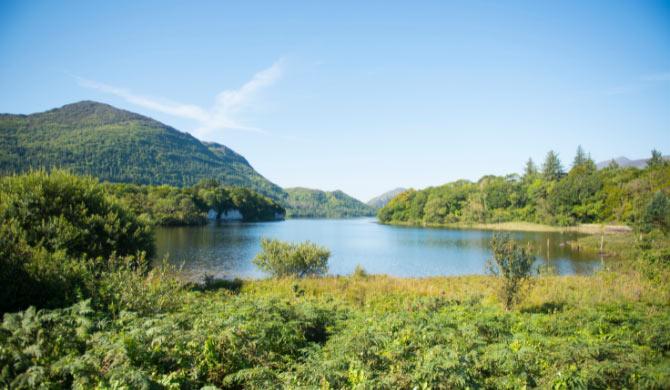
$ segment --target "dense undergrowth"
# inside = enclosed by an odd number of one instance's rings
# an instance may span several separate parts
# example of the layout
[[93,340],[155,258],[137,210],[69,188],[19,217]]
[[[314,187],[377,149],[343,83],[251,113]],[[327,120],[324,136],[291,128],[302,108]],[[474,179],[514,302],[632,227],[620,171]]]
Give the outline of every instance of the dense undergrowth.
[[[208,385],[224,388],[299,387],[316,388],[515,388],[523,387],[586,388],[667,388],[670,384],[670,316],[667,286],[659,286],[635,275],[605,273],[592,277],[549,277],[538,280],[526,302],[515,311],[505,311],[493,294],[496,280],[487,276],[419,279],[399,279],[380,276],[224,282],[162,290],[170,296],[169,303],[160,307],[133,302],[143,296],[135,293],[115,311],[93,309],[89,299],[63,309],[37,311],[33,309],[6,315],[0,330],[0,384],[12,388],[59,387],[100,388],[197,388]],[[169,274],[155,284],[170,280]],[[610,293],[596,293],[607,288]]]

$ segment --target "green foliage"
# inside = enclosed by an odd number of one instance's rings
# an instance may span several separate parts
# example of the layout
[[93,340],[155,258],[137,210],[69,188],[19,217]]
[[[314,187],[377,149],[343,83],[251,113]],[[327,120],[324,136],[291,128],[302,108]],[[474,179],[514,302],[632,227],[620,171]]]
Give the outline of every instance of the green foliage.
[[327,192],[323,191],[303,188],[289,188],[284,190],[288,193],[287,201],[287,217],[300,218],[310,217],[313,218],[344,218],[366,216],[372,216],[375,212],[374,208],[340,191]]
[[549,151],[546,157],[545,156],[545,161],[542,167],[542,173],[544,180],[549,181],[554,181],[558,180],[563,177],[564,173],[558,154],[553,151]]
[[175,388],[198,389],[206,385],[221,388],[524,388],[667,388],[670,383],[670,314],[659,306],[649,307],[645,304],[554,305],[552,311],[541,308],[506,312],[475,299],[460,301],[405,292],[360,306],[350,305],[335,295],[283,297],[276,292],[242,292],[234,296],[225,290],[204,292],[183,292],[177,308],[144,314],[125,310],[114,318],[93,309],[87,300],[65,309],[20,312],[6,315],[0,327],[0,387],[16,389],[43,388]]
[[533,178],[538,174],[538,170],[536,165],[532,159],[533,158],[529,158],[524,168],[524,178],[528,180],[532,179]]
[[42,170],[25,175],[0,178],[0,223],[16,225],[18,238],[31,247],[43,247],[51,252],[62,250],[70,257],[106,258],[113,253],[120,255],[133,255],[142,251],[151,254],[153,248],[151,231],[131,213],[112,198],[107,195],[94,178],[78,177],[62,171],[56,171],[49,174]]
[[555,184],[552,191],[548,194],[547,199],[553,215],[562,216],[564,221],[568,224],[573,224],[577,222],[587,223],[596,222],[601,214],[600,209],[602,203],[599,196],[599,192],[603,185],[602,181],[595,168],[595,164],[583,162],[572,168],[568,175]]
[[490,223],[517,221],[556,225],[572,225],[582,223],[618,223],[632,225],[642,224],[645,217],[643,212],[656,193],[670,194],[670,165],[663,158],[644,169],[611,166],[598,170],[588,155],[580,148],[572,168],[567,175],[563,173],[556,155],[550,151],[542,175],[536,173],[532,159],[527,163],[524,176],[510,175],[502,177],[484,176],[476,183],[463,180],[436,187],[432,187],[419,191],[411,190],[398,195],[377,212],[378,219],[384,223],[420,225],[436,225]]
[[208,223],[207,214],[209,210],[215,210],[217,219],[224,213],[231,210],[238,210],[242,215],[243,220],[248,222],[265,221],[271,221],[283,218],[285,211],[278,203],[271,199],[245,188],[223,186],[215,180],[205,180],[190,188],[178,188],[165,185],[159,186],[144,186],[129,184],[106,184],[106,189],[137,214],[143,216],[153,224],[163,226],[200,225]]
[[177,269],[165,262],[161,265],[153,268],[147,273],[141,272],[139,268],[131,265],[134,259],[113,257],[109,260],[116,263],[112,270],[102,275],[99,279],[92,293],[92,300],[94,306],[115,317],[124,311],[132,311],[142,315],[149,315],[168,311],[177,307],[181,303],[183,283],[178,276]]
[[74,301],[89,290],[88,283],[102,273],[114,269],[114,264],[108,260],[113,255],[138,258],[153,253],[153,237],[149,227],[111,197],[107,195],[95,179],[77,177],[62,171],[55,171],[50,174],[40,171],[25,175],[0,178],[0,255],[2,295],[0,301],[0,313],[33,305],[51,307]]
[[650,231],[653,229],[657,229],[665,233],[670,232],[670,202],[667,195],[661,191],[657,191],[644,210],[642,218],[643,228],[646,231]]
[[226,147],[215,143],[203,143],[190,135],[149,118],[104,104],[88,101],[84,101],[41,113],[29,115],[0,115],[0,174],[19,173],[39,168],[51,169],[64,168],[78,174],[95,176],[105,181],[157,185],[164,184],[181,187],[192,186],[202,179],[213,178],[226,185],[249,188],[279,200],[287,196],[281,189],[256,172],[243,157]]
[[514,305],[520,301],[523,290],[530,279],[533,265],[535,258],[531,253],[530,248],[521,247],[509,234],[501,233],[496,233],[493,237],[491,243],[493,258],[489,260],[489,268],[492,273],[500,278],[502,284],[500,294],[506,309],[511,309]]
[[276,277],[294,276],[299,277],[324,275],[328,269],[328,260],[330,256],[330,252],[328,249],[309,242],[299,243],[288,243],[277,240],[269,239],[262,239],[261,244],[261,250],[252,262],[262,270]]
[[652,154],[650,159],[648,160],[647,165],[650,168],[657,168],[662,167],[668,165],[668,163],[663,157],[662,153],[655,149],[650,153]]

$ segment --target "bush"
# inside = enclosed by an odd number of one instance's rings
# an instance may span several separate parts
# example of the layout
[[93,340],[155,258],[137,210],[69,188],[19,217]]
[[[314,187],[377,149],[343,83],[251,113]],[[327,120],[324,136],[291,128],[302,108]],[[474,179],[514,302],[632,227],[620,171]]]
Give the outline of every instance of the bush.
[[14,311],[32,305],[43,307],[53,307],[73,302],[89,293],[89,282],[95,282],[100,274],[115,268],[108,260],[114,254],[124,257],[149,255],[153,254],[153,237],[149,227],[107,195],[95,179],[75,176],[63,171],[46,172],[38,171],[24,175],[0,178],[0,282],[3,286],[0,298],[0,312]]
[[[162,265],[151,269],[148,274],[143,273],[141,268],[135,265],[138,259],[133,257],[121,258],[114,257],[110,260],[117,264],[114,270],[106,273],[100,278],[92,294],[94,307],[115,317],[123,311],[131,311],[146,316],[171,310],[179,305],[183,296],[180,293],[185,284],[178,278],[178,269],[164,261]],[[140,257],[139,262],[146,262],[146,258]]]
[[530,253],[530,248],[525,248],[521,247],[513,240],[509,234],[500,234],[496,233],[493,237],[491,245],[493,253],[493,259],[489,260],[489,270],[495,275],[502,279],[501,295],[506,309],[511,309],[514,304],[519,302],[522,290],[530,279],[532,266],[536,258]]
[[353,277],[356,278],[367,278],[369,275],[367,271],[359,264],[357,264],[352,274]]
[[327,248],[319,246],[310,242],[296,243],[289,243],[271,239],[263,239],[261,242],[262,251],[254,258],[253,263],[262,270],[271,274],[276,277],[294,276],[299,277],[323,275],[328,271],[328,260],[330,256],[330,252]]
[[667,196],[661,191],[657,191],[642,212],[642,230],[648,232],[653,229],[657,229],[665,233],[667,233],[670,229],[670,203]]

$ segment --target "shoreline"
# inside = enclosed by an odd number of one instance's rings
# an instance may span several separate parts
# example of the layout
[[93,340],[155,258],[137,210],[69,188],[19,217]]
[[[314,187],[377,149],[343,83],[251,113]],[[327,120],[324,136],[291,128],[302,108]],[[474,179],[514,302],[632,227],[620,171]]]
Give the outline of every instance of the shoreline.
[[584,224],[573,226],[556,226],[524,222],[479,223],[424,224],[397,222],[384,223],[377,220],[378,224],[393,226],[436,228],[460,230],[514,231],[519,232],[545,232],[568,233],[579,233],[591,235],[597,235],[603,233],[607,235],[622,235],[631,233],[632,229],[628,226],[622,225],[592,224]]

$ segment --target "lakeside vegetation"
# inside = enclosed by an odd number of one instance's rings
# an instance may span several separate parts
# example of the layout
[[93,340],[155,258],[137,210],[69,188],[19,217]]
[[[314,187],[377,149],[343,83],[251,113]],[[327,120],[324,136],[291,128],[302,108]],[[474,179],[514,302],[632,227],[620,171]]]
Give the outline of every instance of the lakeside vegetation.
[[373,216],[375,212],[374,208],[350,196],[339,190],[331,192],[304,188],[289,188],[285,189],[288,195],[286,202],[287,217],[294,218],[346,218],[368,216]]
[[[507,310],[500,295],[503,279],[492,276],[401,278],[367,274],[361,267],[350,277],[287,277],[248,281],[205,279],[200,285],[181,281],[176,270],[165,265],[151,269],[146,261],[152,250],[150,225],[94,179],[75,177],[64,172],[38,173],[0,179],[0,252],[4,318],[0,327],[0,386],[8,388],[249,388],[594,388],[666,388],[670,387],[670,256],[667,226],[652,217],[632,235],[621,235],[629,240],[623,261],[592,276],[532,276],[514,308]],[[278,275],[297,274],[305,267],[315,270],[304,275],[325,273],[328,250],[319,247],[268,242],[258,260]],[[522,253],[501,241],[505,254]]]
[[[528,161],[523,175],[485,176],[476,183],[464,180],[422,190],[408,190],[397,196],[377,213],[381,223],[433,226],[460,226],[520,222],[560,226],[573,226],[579,224],[608,224],[637,226],[653,213],[649,208],[656,197],[659,205],[670,195],[670,163],[662,157],[660,152],[655,151],[644,169],[618,167],[615,163],[598,171],[595,164],[580,147],[569,172],[565,173],[557,154],[549,152],[541,169],[537,168],[532,160]],[[658,223],[669,223],[666,214],[661,213],[655,217]]]
[[226,212],[237,210],[241,215],[242,220],[248,222],[271,221],[283,218],[286,212],[284,208],[272,199],[245,188],[237,187],[223,186],[215,180],[203,180],[194,186],[185,188],[178,188],[165,185],[159,186],[146,186],[118,183],[104,183],[105,190],[115,197],[136,214],[146,219],[152,224],[162,226],[175,226],[202,225],[207,223],[210,209],[214,214],[210,216],[217,220],[222,218]]

